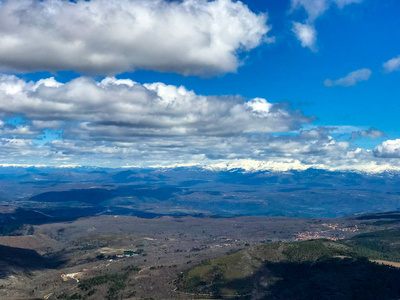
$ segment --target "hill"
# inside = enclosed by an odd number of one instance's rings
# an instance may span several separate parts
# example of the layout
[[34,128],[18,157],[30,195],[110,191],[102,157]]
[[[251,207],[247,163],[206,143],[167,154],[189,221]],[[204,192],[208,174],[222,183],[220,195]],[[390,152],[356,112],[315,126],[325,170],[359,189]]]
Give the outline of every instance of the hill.
[[207,295],[211,298],[226,298],[235,297],[239,299],[398,299],[400,295],[400,288],[397,283],[400,275],[400,269],[376,263],[370,260],[377,259],[384,259],[396,261],[400,261],[400,249],[398,245],[400,230],[391,230],[359,235],[347,240],[339,242],[328,240],[315,240],[300,242],[282,243],[282,242],[257,245],[222,257],[206,261],[182,274],[177,284],[179,290],[189,293]]

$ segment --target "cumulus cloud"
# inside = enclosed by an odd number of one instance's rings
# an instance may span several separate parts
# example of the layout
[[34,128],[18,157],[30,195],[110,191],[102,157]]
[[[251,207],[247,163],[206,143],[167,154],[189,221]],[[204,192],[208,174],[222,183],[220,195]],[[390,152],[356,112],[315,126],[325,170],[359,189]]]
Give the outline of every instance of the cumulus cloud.
[[272,41],[265,36],[270,29],[266,24],[267,16],[263,14],[256,14],[240,1],[226,0],[188,0],[178,1],[156,0],[94,0],[88,1],[38,0],[0,1],[0,69],[21,72],[73,70],[80,72],[94,74],[116,74],[137,69],[146,69],[164,72],[175,72],[187,75],[192,74],[215,74],[235,71],[241,63],[238,58],[238,52],[251,50],[266,41]]
[[393,58],[383,64],[383,67],[385,71],[389,73],[395,71],[399,71],[400,69],[400,56]]
[[[354,147],[349,141],[341,141],[333,137],[341,128],[315,127],[307,130],[303,127],[313,121],[314,117],[308,117],[284,104],[272,103],[262,98],[245,99],[238,96],[209,96],[199,95],[183,87],[167,85],[160,83],[140,84],[128,79],[119,79],[108,77],[99,82],[84,76],[63,84],[53,78],[43,79],[37,82],[27,82],[14,76],[4,75],[0,77],[0,164],[31,164],[115,166],[132,165],[142,166],[159,165],[190,164],[243,166],[275,169],[319,167],[329,169],[356,169],[381,170],[400,165],[399,160],[378,147],[373,151]],[[383,133],[377,129],[357,130],[349,127],[346,132],[355,132],[362,137],[380,137]],[[12,125],[5,121],[17,115],[24,119],[20,124]]]
[[33,130],[28,126],[25,125],[17,126],[10,124],[1,124],[0,122],[0,136],[7,137],[12,137],[17,136],[21,137],[22,136],[33,137],[38,135],[40,131]]
[[307,47],[313,50],[315,49],[315,45],[317,32],[316,31],[313,25],[298,23],[300,22],[293,22],[293,28],[292,30],[295,34],[297,38],[301,43],[302,47]]
[[351,72],[346,76],[342,78],[335,80],[327,79],[324,81],[324,85],[328,87],[339,86],[347,87],[356,85],[358,82],[367,81],[370,77],[372,75],[372,71],[368,69],[362,69],[355,71]]
[[319,17],[334,4],[341,9],[347,5],[354,3],[361,3],[363,0],[291,0],[291,12],[301,9],[305,10],[308,16],[305,23],[293,22],[293,27],[292,31],[294,32],[297,38],[301,43],[303,47],[307,47],[314,51],[315,51],[315,46],[317,33],[314,26],[315,20]]
[[374,148],[374,155],[378,157],[387,158],[400,158],[400,139],[395,139],[397,140],[389,140],[385,141],[381,144]]
[[119,80],[113,77],[108,77],[100,82],[84,77],[78,78],[64,84],[58,83],[52,78],[36,82],[26,82],[14,76],[2,75],[0,79],[0,113],[10,116],[21,115],[32,121],[32,125],[38,128],[51,128],[56,129],[60,122],[69,122],[66,126],[70,132],[78,131],[104,140],[140,136],[184,136],[188,135],[225,136],[243,133],[262,132],[276,132],[292,130],[298,128],[301,124],[310,122],[314,119],[305,116],[299,111],[293,111],[286,105],[269,103],[266,99],[258,98],[246,100],[240,97],[232,96],[223,97],[198,95],[186,88],[156,83],[142,85],[130,80]]

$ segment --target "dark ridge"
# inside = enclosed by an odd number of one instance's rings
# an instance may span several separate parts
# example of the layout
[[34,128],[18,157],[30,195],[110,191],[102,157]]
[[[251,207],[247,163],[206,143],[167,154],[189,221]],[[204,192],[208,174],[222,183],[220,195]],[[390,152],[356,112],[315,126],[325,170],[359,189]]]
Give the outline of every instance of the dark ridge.
[[129,186],[122,186],[115,189],[102,189],[98,188],[88,189],[76,189],[67,191],[47,192],[36,195],[30,198],[29,201],[42,202],[80,202],[94,205],[98,205],[103,202],[118,197],[124,197],[129,196],[153,198],[162,201],[170,199],[174,193],[181,192],[183,189],[171,187],[155,187],[147,186],[131,185]]
[[116,195],[115,190],[101,189],[83,189],[79,190],[74,190],[58,192],[48,192],[39,194],[34,196],[30,198],[30,201],[41,202],[69,202],[74,201],[95,204],[114,198]]
[[386,212],[384,213],[380,213],[364,215],[357,217],[357,220],[364,220],[383,219],[400,219],[400,212]]
[[43,256],[39,255],[36,251],[28,249],[19,248],[11,247],[0,245],[0,278],[4,278],[13,273],[15,269],[18,269],[27,272],[35,270],[46,269],[52,269],[57,268],[62,265],[65,261],[60,258],[62,257],[48,256]]
[[[376,264],[371,262],[366,259],[338,258],[328,258],[314,262],[292,263],[286,262],[266,264],[265,268],[275,276],[282,279],[273,284],[268,293],[272,299],[294,299],[298,300],[319,299],[331,299],[344,300],[349,299],[360,300],[379,299],[384,300],[399,299],[400,295],[400,285],[398,285],[398,278],[400,278],[400,269]],[[262,272],[254,276],[257,277],[264,276]],[[239,283],[232,282],[234,286]]]

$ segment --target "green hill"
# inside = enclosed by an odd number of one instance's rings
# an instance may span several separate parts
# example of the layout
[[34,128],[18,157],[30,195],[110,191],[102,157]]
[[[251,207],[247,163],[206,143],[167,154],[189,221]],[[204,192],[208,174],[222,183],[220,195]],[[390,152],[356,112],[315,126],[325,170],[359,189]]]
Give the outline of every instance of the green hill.
[[317,240],[287,243],[273,243],[258,245],[218,258],[206,261],[183,274],[176,284],[181,292],[206,295],[210,298],[263,299],[400,299],[400,269],[371,262],[369,259],[382,259],[399,261],[399,253],[400,231],[383,231],[369,234],[360,235],[348,240],[337,242],[326,240]]
[[349,246],[360,255],[373,259],[380,259],[400,262],[400,230],[382,230],[384,231],[379,231],[363,234],[358,235],[348,240],[344,240],[342,243]]

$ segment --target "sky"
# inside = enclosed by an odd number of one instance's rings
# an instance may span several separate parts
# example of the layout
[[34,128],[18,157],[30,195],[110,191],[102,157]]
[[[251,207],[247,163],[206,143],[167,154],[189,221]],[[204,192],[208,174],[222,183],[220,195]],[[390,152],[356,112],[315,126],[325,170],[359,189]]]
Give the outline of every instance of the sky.
[[216,169],[243,168],[247,170],[282,170],[315,168],[375,172],[400,169],[400,69],[400,2],[396,0],[228,0],[75,0],[0,0],[0,165],[30,165],[119,167],[178,166],[199,165]]

